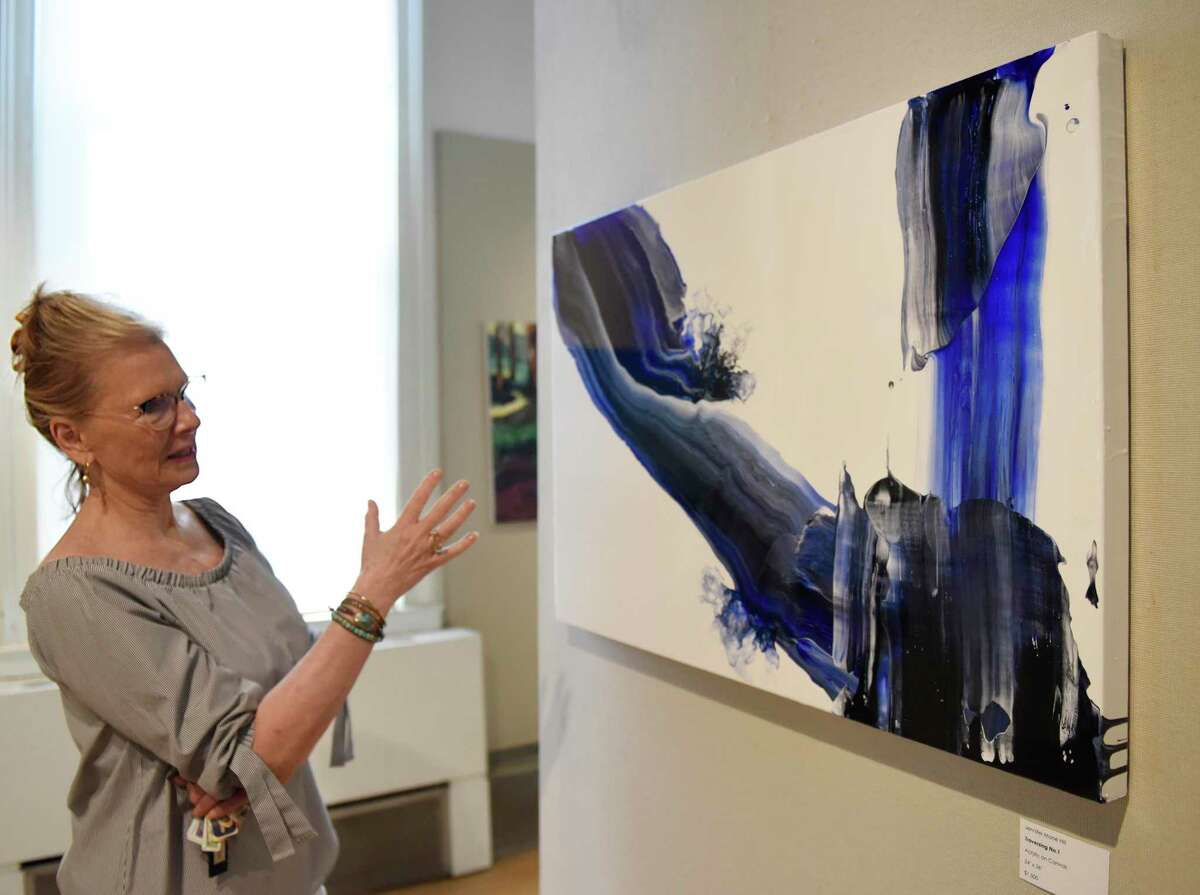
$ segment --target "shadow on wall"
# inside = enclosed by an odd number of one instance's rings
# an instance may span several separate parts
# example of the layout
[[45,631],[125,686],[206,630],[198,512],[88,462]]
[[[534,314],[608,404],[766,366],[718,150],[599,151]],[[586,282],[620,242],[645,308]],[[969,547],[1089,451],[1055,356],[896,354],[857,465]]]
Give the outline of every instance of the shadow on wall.
[[[1117,843],[1130,799],[1100,805],[1012,774],[997,773],[996,769],[961,759],[953,755],[846,719],[685,665],[567,625],[567,643],[605,661],[657,679],[685,691],[870,760],[1042,822],[1114,847]],[[1136,790],[1136,771],[1130,776],[1131,798]]]

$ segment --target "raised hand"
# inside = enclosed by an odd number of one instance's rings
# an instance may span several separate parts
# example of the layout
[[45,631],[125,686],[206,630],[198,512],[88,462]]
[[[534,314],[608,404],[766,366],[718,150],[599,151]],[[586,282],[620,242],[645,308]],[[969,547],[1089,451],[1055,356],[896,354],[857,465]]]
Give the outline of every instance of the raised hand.
[[434,469],[418,486],[393,526],[385,530],[380,529],[378,505],[369,500],[365,521],[360,575],[354,589],[385,613],[398,598],[417,584],[427,575],[469,549],[478,539],[478,532],[471,532],[453,543],[446,545],[477,506],[475,500],[467,500],[456,507],[470,486],[464,479],[450,487],[422,517],[427,504],[442,477],[442,470]]

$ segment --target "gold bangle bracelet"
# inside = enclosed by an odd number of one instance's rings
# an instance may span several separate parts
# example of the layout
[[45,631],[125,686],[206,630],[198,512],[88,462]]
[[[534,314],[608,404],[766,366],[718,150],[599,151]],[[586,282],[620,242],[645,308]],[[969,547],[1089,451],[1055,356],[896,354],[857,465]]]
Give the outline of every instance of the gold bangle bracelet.
[[360,594],[354,591],[349,591],[343,601],[352,603],[355,607],[367,612],[376,618],[381,627],[386,626],[386,619],[381,611]]
[[381,621],[377,615],[363,609],[352,602],[344,600],[335,610],[349,620],[362,627],[373,630],[382,634],[386,625]]

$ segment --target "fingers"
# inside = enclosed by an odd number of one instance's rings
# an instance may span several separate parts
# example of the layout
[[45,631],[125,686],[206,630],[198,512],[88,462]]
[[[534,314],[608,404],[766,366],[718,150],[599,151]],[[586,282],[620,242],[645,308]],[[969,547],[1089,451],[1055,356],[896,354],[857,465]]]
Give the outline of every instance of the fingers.
[[238,790],[235,794],[228,799],[215,805],[205,816],[210,819],[214,819],[231,815],[248,802],[248,794],[243,790]]
[[401,513],[401,519],[411,522],[417,522],[429,499],[442,477],[442,470],[434,469],[426,476],[417,488]]
[[185,781],[189,799],[193,807],[206,795],[205,791],[192,781]]
[[364,520],[364,532],[360,559],[363,564],[367,563],[368,548],[380,534],[378,505],[373,500],[369,500]]
[[194,803],[192,813],[194,817],[203,817],[218,804],[218,800],[210,794],[204,793],[201,799]]
[[443,542],[452,537],[477,507],[477,502],[473,500],[468,500],[458,507],[444,523],[436,525],[438,533],[442,536]]
[[469,488],[469,483],[462,479],[451,487],[433,506],[425,517],[421,520],[421,524],[430,529],[440,524],[446,517],[454,506],[462,497]]
[[198,817],[218,818],[227,816],[236,812],[248,802],[248,796],[244,789],[238,789],[230,798],[220,802],[213,796],[204,791],[200,786],[190,781],[185,780],[181,775],[177,775],[172,778],[172,782],[186,787],[191,802],[193,806],[193,816]]
[[478,532],[473,531],[468,534],[453,544],[445,548],[444,552],[436,556],[434,568],[443,565],[463,553],[477,542],[479,536]]

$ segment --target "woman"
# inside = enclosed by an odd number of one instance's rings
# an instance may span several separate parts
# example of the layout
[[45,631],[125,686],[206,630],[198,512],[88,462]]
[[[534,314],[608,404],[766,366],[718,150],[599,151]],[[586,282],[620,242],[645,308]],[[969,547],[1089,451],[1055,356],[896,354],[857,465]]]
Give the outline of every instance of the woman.
[[[424,511],[442,475],[436,470],[425,478],[393,527],[381,531],[376,503],[368,501],[360,574],[326,630],[314,642],[294,603],[243,526],[211,498],[172,502],[171,492],[197,478],[196,434],[200,421],[186,393],[188,379],[154,326],[85,295],[39,290],[21,313],[11,343],[14,368],[23,378],[30,422],[73,463],[76,515],[68,530],[29,579],[22,596],[32,651],[44,673],[59,684],[68,725],[82,758],[68,796],[74,838],[57,875],[62,893],[184,893],[222,891],[260,895],[320,892],[337,856],[338,843],[307,760],[315,744],[336,716],[334,764],[350,757],[344,703],[394,602],[430,572],[465,552],[479,538],[475,531],[445,547],[476,506],[460,481]],[[192,818],[236,818],[237,831],[220,852],[207,853],[187,839]]]

